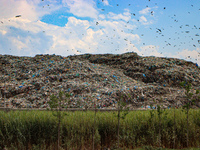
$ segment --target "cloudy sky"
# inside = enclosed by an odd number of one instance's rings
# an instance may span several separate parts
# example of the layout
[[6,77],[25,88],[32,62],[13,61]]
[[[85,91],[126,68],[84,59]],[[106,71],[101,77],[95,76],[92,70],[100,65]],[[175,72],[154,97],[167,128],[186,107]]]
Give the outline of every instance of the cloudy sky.
[[0,54],[5,54],[21,56],[34,56],[37,54],[53,54],[65,56],[71,55],[88,53],[97,54],[110,53],[119,54],[127,52],[136,52],[142,56],[148,56],[171,57],[180,58],[200,64],[200,0],[111,0],[0,0]]

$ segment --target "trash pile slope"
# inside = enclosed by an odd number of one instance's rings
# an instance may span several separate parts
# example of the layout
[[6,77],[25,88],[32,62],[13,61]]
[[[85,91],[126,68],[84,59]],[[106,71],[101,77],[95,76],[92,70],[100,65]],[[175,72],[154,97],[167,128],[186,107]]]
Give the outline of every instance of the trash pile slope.
[[[34,57],[21,57],[6,55],[0,55],[0,88],[1,92],[0,97],[1,98],[0,107],[35,108],[48,108],[48,103],[51,94],[58,95],[59,91],[69,92],[71,95],[70,99],[65,104],[67,108],[91,108],[95,106],[100,109],[105,108],[116,108],[121,94],[125,94],[123,101],[127,103],[127,107],[133,108],[149,108],[150,105],[156,106],[156,105],[161,98],[163,101],[159,103],[164,105],[165,108],[175,105],[179,107],[185,104],[186,98],[184,95],[184,90],[180,87],[179,83],[183,81],[192,82],[192,89],[200,89],[200,70],[197,64],[183,60],[172,58],[146,57],[142,57],[134,53],[126,53],[122,54],[87,54],[64,57],[55,55],[37,55]],[[196,103],[196,107],[200,107],[200,100],[197,99]]]

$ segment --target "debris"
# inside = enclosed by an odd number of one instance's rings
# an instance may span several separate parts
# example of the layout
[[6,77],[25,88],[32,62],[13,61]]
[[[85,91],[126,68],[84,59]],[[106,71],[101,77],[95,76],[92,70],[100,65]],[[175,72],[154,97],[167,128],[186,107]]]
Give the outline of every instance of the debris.
[[116,108],[121,95],[123,94],[123,101],[126,102],[130,109],[139,108],[145,109],[152,104],[156,107],[156,103],[162,98],[165,99],[163,103],[166,108],[176,103],[181,107],[185,99],[184,92],[179,85],[180,82],[185,81],[191,82],[194,89],[199,89],[200,81],[200,70],[197,64],[178,59],[173,58],[141,57],[134,53],[126,53],[118,55],[110,54],[95,54],[97,55],[88,54],[64,57],[53,55],[37,55],[34,57],[21,57],[6,55],[0,55],[0,66],[1,70],[0,75],[0,89],[1,93],[0,100],[0,107],[4,107],[6,101],[6,107],[29,108],[48,108],[48,103],[51,94],[58,95],[60,90],[71,93],[70,100],[66,103],[66,107],[71,108],[91,108],[95,105],[99,108]]

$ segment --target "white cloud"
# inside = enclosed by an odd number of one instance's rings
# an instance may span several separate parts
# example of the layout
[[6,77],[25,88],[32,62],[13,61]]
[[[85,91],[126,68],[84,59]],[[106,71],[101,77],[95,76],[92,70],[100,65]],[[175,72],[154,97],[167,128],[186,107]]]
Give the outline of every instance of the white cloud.
[[[84,21],[84,20],[77,19],[74,17],[70,17],[68,22],[65,27],[66,28],[60,28],[59,31],[57,29],[57,33],[54,33],[55,37],[54,38],[54,42],[53,48],[49,49],[48,53],[58,53],[64,55],[86,53],[118,53],[122,53],[125,49],[129,49],[130,52],[130,49],[128,48],[130,42],[136,42],[139,40],[139,36],[136,34],[132,34],[120,31],[123,30],[124,26],[124,22],[110,21],[102,20],[104,21],[99,21],[99,25],[93,29],[92,30],[93,22]],[[58,37],[58,33],[60,33],[59,35]],[[65,51],[68,50],[70,51]],[[79,52],[76,51],[78,50]]]
[[180,51],[179,54],[171,54],[165,53],[165,55],[161,54],[158,46],[150,45],[144,46],[137,49],[137,44],[139,43],[140,39],[139,35],[128,32],[127,33],[127,29],[131,29],[135,30],[136,26],[131,24],[126,27],[124,26],[128,24],[124,21],[113,21],[105,20],[99,21],[99,25],[97,26],[92,22],[85,20],[81,20],[74,17],[68,17],[68,23],[63,27],[56,26],[54,25],[50,25],[40,21],[34,22],[22,18],[18,19],[13,17],[10,21],[3,19],[4,24],[1,24],[0,35],[0,54],[9,54],[21,56],[33,56],[37,54],[54,54],[66,56],[75,54],[94,53],[123,53],[133,51],[137,53],[142,56],[152,56],[163,57],[165,56],[170,57],[172,56],[176,58],[185,58],[191,56],[185,60],[196,62],[200,65],[200,48],[191,51],[187,50]]
[[176,58],[180,59],[180,57],[177,53],[173,54],[175,53],[165,52],[163,53],[166,57],[171,58]]
[[15,16],[20,15],[22,16],[16,19],[18,19],[23,18],[21,19],[26,19],[30,21],[35,21],[37,20],[46,14],[49,14],[54,11],[60,8],[60,6],[55,3],[51,3],[51,9],[44,7],[43,9],[42,5],[42,1],[38,0],[30,1],[32,0],[1,0],[0,3],[0,8],[1,12],[0,15],[0,19],[6,19],[15,18]]
[[38,53],[44,53],[44,52],[50,45],[52,41],[50,37],[43,32],[51,26],[41,22],[42,21],[32,22],[26,19],[20,18],[12,18],[9,20],[5,19],[1,19],[3,20],[3,24],[1,24],[1,29],[7,33],[5,34],[0,34],[0,48],[1,46],[0,53],[3,54],[9,54],[21,56],[32,56]]
[[162,53],[167,57],[170,58],[174,58],[183,59],[187,61],[191,61],[198,64],[199,66],[200,64],[200,49],[198,48],[195,49],[197,50],[193,50],[183,49],[183,50],[179,52],[169,53],[171,52],[166,52]]
[[95,20],[90,22],[85,20],[78,19],[74,17],[68,17],[68,23],[63,27],[61,27],[54,25],[47,24],[41,21],[33,22],[29,20],[21,18],[13,18],[9,21],[5,19],[3,21],[5,22],[1,25],[0,40],[1,41],[0,46],[1,50],[0,51],[3,54],[9,54],[21,56],[33,56],[39,53],[39,54],[46,53],[53,54],[53,53],[65,56],[76,54],[87,53],[121,53],[134,50],[130,45],[130,43],[138,43],[140,37],[136,34],[132,34],[127,31],[137,27],[134,25],[128,24],[124,21],[111,21],[105,20],[99,21],[99,25],[94,24]]
[[140,47],[141,51],[138,52],[139,55],[146,56],[153,56],[160,57],[164,57],[164,55],[159,52],[158,53],[159,47],[160,46],[151,45],[148,45]]
[[104,5],[105,6],[109,5],[109,4],[108,0],[104,0],[102,1]]
[[151,20],[149,21],[145,18],[147,17],[141,16],[139,20],[141,24],[146,25],[152,24],[154,22]]
[[136,34],[127,33],[126,31],[132,29],[130,30],[134,30],[136,27],[136,25],[128,24],[126,22],[122,21],[113,21],[101,20],[103,21],[99,21],[99,26],[103,28],[104,33],[108,34],[109,35],[113,35],[111,34],[115,35],[115,37],[118,35],[122,37],[120,39],[124,37],[125,39],[125,35],[127,35],[131,36],[131,39],[133,39],[137,41],[138,39],[139,41],[139,36]]
[[107,17],[110,19],[116,20],[120,20],[129,21],[131,18],[131,14],[128,9],[125,9],[125,12],[123,14],[119,13],[121,14],[116,14],[112,12],[109,12]]
[[100,19],[105,19],[106,18],[105,15],[101,14],[99,16]]
[[185,49],[178,53],[179,57],[188,61],[192,61],[198,63],[200,66],[200,49],[198,48],[195,49],[197,50],[193,50],[191,51],[187,49]]
[[140,19],[141,22],[147,22],[147,19],[143,16],[141,16]]
[[18,1],[12,0],[1,0],[0,3],[0,9],[1,11],[0,16],[1,20],[2,18],[6,19],[8,18],[12,18],[18,15],[21,15],[23,18],[31,20],[36,20],[38,17],[36,11],[35,12],[36,7],[34,5],[32,6],[26,1],[22,0]]
[[189,51],[188,49],[184,49],[183,51],[179,52],[179,55],[186,58],[198,58],[198,56],[200,56],[199,52],[200,53],[199,48],[198,47],[196,50]]
[[147,15],[150,11],[151,9],[152,8],[148,7],[144,9],[140,11],[139,10],[139,14]]
[[4,30],[0,30],[0,32],[3,36],[4,35],[8,32]]
[[76,29],[77,32],[77,29],[82,29],[82,28],[86,30],[88,28],[89,28],[90,25],[89,22],[90,21],[77,19],[74,17],[69,17],[68,19],[68,23],[66,24],[66,28],[72,28]]
[[76,16],[80,17],[84,17],[97,18],[98,12],[94,7],[95,7],[95,4],[93,0],[63,0],[63,2],[62,0],[63,4],[69,8],[70,13],[74,14]]
[[[44,10],[39,8],[43,5],[40,0],[30,1],[21,0],[17,1],[11,0],[9,1],[1,0],[0,10],[3,10],[2,4],[10,9],[4,14],[0,13],[1,21],[4,23],[0,23],[0,54],[9,54],[21,56],[33,56],[37,54],[48,53],[52,54],[53,53],[65,56],[70,55],[84,53],[120,53],[135,50],[130,43],[138,43],[140,38],[137,34],[133,34],[127,31],[129,30],[133,30],[137,27],[131,23],[127,24],[130,19],[130,14],[128,8],[124,13],[120,14],[113,14],[113,17],[117,20],[113,21],[105,20],[106,16],[102,14],[98,14],[97,10],[95,9],[94,2],[90,0],[69,0],[63,1],[69,8],[70,12],[78,16],[88,17],[95,18],[91,21],[78,19],[75,17],[69,17],[67,24],[63,27],[58,26],[49,24],[39,21],[40,17],[51,12],[45,9],[47,2],[44,5]],[[59,5],[50,3],[50,7],[52,5],[58,6],[56,8],[57,10],[60,6]],[[95,19],[98,16],[103,20],[101,21]],[[21,15],[21,17],[16,18],[15,15]],[[98,26],[94,23],[98,21],[99,22]],[[12,3],[12,6],[8,3]],[[65,17],[64,15],[59,17]]]

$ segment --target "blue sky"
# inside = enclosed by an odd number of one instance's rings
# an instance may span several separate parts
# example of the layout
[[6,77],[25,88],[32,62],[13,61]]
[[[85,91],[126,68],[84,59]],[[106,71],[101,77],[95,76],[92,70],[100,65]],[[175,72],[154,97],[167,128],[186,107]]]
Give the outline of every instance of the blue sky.
[[0,0],[0,7],[1,12],[0,17],[0,53],[5,54],[21,56],[34,56],[37,54],[55,54],[64,56],[87,53],[98,54],[108,53],[119,54],[127,52],[136,52],[142,56],[174,57],[183,59],[200,64],[200,1],[194,0],[107,0],[23,0]]

